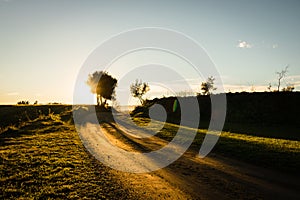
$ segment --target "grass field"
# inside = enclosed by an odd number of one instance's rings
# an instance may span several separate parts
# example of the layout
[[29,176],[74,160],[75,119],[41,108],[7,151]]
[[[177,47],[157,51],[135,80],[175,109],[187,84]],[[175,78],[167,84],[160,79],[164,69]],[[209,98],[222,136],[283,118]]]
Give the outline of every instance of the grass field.
[[[71,106],[65,106],[61,105],[56,107],[42,106],[0,106],[1,127],[0,138],[0,199],[14,198],[56,198],[63,199],[68,198],[73,199],[84,198],[105,199],[103,198],[116,199],[133,197],[131,191],[124,188],[112,174],[109,169],[90,156],[83,146],[75,130],[72,120]],[[220,154],[230,158],[244,161],[244,162],[271,169],[277,170],[291,174],[298,175],[297,171],[300,167],[300,142],[291,140],[268,138],[227,132],[223,132],[217,144],[213,150],[213,153]],[[170,141],[175,135],[178,129],[178,125],[166,123],[163,128],[156,135]],[[199,148],[205,135],[205,130],[197,130],[197,135],[191,148]],[[141,125],[147,123],[148,119],[138,118],[134,120]],[[159,127],[161,122],[154,121]],[[185,128],[185,131],[190,131],[190,128]]]
[[[41,115],[37,118],[17,126],[11,126],[0,134],[0,199],[18,198],[23,199],[51,199],[55,198],[62,199],[126,199],[130,197],[130,192],[123,189],[117,179],[112,176],[108,168],[102,165],[87,153],[74,129],[74,125],[65,122],[61,120],[59,115],[52,114],[48,115]],[[25,109],[24,106],[21,110]]]
[[[222,133],[217,143],[212,152],[226,156],[231,158],[236,159],[252,164],[268,168],[273,169],[279,170],[287,173],[298,174],[298,170],[300,167],[300,141],[283,139],[278,139],[266,137],[261,137],[250,135],[226,132],[222,132]],[[169,123],[165,123],[163,129],[156,135],[167,140],[171,141],[176,134],[179,126],[174,124]],[[197,134],[192,145],[194,149],[195,148],[199,149],[202,143],[207,130],[199,129],[201,130],[196,130]],[[146,125],[149,121],[148,119],[140,118],[134,118],[135,122],[140,125]],[[153,125],[156,123],[159,127],[162,122],[152,120]],[[193,129],[186,127],[185,130],[189,131]],[[153,127],[155,130],[155,125]]]
[[0,133],[2,132],[9,127],[13,127],[17,128],[18,126],[22,126],[23,124],[27,122],[38,118],[41,116],[43,116],[51,114],[59,114],[62,119],[62,120],[66,121],[71,120],[71,116],[69,113],[73,107],[69,105],[38,105],[34,106],[12,105],[0,105]]

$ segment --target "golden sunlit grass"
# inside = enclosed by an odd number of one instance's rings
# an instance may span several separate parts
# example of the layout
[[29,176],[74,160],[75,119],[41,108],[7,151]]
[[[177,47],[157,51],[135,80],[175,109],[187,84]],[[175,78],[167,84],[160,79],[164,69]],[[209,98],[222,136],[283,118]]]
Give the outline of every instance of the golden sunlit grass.
[[264,167],[276,169],[284,171],[288,173],[293,173],[297,174],[300,166],[300,142],[291,140],[269,138],[253,136],[246,135],[226,132],[223,132],[220,137],[219,141],[214,150],[214,151],[224,155],[233,157],[244,161],[263,166]]
[[103,199],[107,198],[112,199],[125,199],[129,197],[130,193],[121,188],[114,176],[109,173],[109,169],[93,159],[85,150],[75,130],[73,125],[68,124],[61,121],[59,116],[55,115],[51,115],[41,117],[28,123],[19,129],[9,129],[0,134],[0,189],[1,187],[0,199],[16,198],[43,199],[53,198],[66,199]]
[[270,148],[275,150],[275,149],[283,151],[291,152],[300,153],[300,143],[299,141],[295,141],[282,139],[269,138],[252,136],[243,134],[232,133],[228,132],[223,132],[222,134],[222,138],[225,138],[239,140],[245,142],[254,143],[254,144],[267,146]]
[[[254,136],[243,134],[234,133],[226,132],[222,132],[218,141],[212,152],[220,154],[229,157],[247,162],[252,164],[261,166],[273,169],[284,171],[288,173],[297,173],[300,166],[300,141],[281,139],[270,138]],[[176,134],[178,130],[179,126],[174,124],[169,123],[165,123],[164,127],[156,134],[157,136],[170,141]],[[184,131],[190,132],[193,131],[197,131],[197,134],[192,145],[193,148],[199,149],[202,143],[206,133],[206,130],[196,130],[191,128],[185,127]],[[133,119],[137,124],[142,125],[146,125],[149,121],[148,119],[138,118]],[[161,126],[161,122],[152,120],[153,125],[157,124],[157,127]]]
[[[71,106],[65,106],[43,106],[1,107],[0,116],[2,120],[0,126],[2,130],[0,134],[0,199],[15,198],[27,198],[31,199],[40,198],[78,199],[87,198],[102,199],[106,198],[115,199],[134,197],[131,191],[124,189],[117,179],[109,169],[98,162],[86,152],[72,124],[71,113]],[[244,161],[253,164],[290,173],[295,174],[300,166],[300,142],[298,141],[279,139],[260,137],[227,132],[223,132],[213,152],[227,157]],[[179,126],[169,123],[165,123],[163,127],[156,135],[169,141],[176,135]],[[205,135],[205,130],[197,130],[186,127],[183,129],[188,133],[192,131],[198,131],[192,147],[199,149]],[[135,122],[141,125],[146,125],[150,119],[138,118],[134,118]],[[161,122],[152,120],[153,130],[162,126]]]

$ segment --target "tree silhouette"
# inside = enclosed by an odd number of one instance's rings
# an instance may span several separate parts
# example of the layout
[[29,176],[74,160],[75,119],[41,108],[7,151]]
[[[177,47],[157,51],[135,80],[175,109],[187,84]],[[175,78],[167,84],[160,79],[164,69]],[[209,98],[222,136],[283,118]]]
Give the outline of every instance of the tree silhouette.
[[106,106],[107,102],[107,100],[112,100],[114,97],[115,91],[114,91],[117,84],[117,79],[114,78],[106,72],[104,71],[97,71],[92,74],[89,74],[88,78],[87,83],[90,87],[93,94],[96,94],[97,104],[98,105],[102,106]]
[[269,92],[271,92],[272,84],[270,82],[267,88]]
[[203,91],[202,94],[205,95],[209,95],[213,93],[211,92],[215,90],[218,89],[214,87],[214,83],[215,79],[213,76],[212,76],[208,77],[208,78],[206,82],[202,82],[201,85],[201,90]]
[[276,73],[278,76],[278,80],[277,91],[279,92],[280,91],[281,81],[286,75],[288,71],[288,67],[290,66],[286,66],[285,69],[284,69],[280,72],[276,72]]
[[23,101],[25,100],[17,102],[18,105],[29,105],[29,101]]
[[130,87],[130,90],[133,97],[138,98],[141,104],[143,105],[145,101],[142,96],[150,90],[150,88],[148,84],[149,83],[142,83],[142,81],[140,80],[136,79],[135,83],[132,83]]
[[293,84],[288,85],[287,87],[282,89],[283,92],[292,92],[295,88]]

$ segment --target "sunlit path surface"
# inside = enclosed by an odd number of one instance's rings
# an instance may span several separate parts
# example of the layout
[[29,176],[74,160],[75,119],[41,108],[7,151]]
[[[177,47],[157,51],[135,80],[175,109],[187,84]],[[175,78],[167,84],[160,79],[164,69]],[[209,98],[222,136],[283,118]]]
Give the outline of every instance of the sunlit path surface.
[[[150,173],[135,174],[115,171],[123,181],[131,187],[148,191],[154,197],[159,194],[164,194],[168,193],[170,198],[184,199],[188,198],[199,199],[233,199],[284,198],[295,199],[300,195],[296,189],[298,184],[297,179],[289,175],[281,174],[276,171],[269,170],[248,164],[232,159],[213,154],[203,159],[199,158],[197,151],[193,147],[176,161],[168,166]],[[123,126],[112,121],[102,116],[101,126],[90,123],[82,127],[80,134],[84,144],[88,146],[88,150],[99,160],[107,159],[108,163],[114,163],[113,167],[128,166],[133,167],[127,171],[141,172],[146,171],[148,166],[154,167],[158,164],[147,156],[128,156],[134,152],[138,155],[142,152],[148,152],[160,149],[170,142],[156,136],[149,137],[149,131],[161,126],[161,122],[157,122],[153,121],[151,128],[143,132],[141,127],[134,129],[134,127]],[[106,143],[113,144],[113,148]],[[186,128],[187,133],[190,128]],[[135,133],[139,134],[136,138]],[[125,124],[126,120],[123,118]],[[147,137],[142,138],[143,135]]]

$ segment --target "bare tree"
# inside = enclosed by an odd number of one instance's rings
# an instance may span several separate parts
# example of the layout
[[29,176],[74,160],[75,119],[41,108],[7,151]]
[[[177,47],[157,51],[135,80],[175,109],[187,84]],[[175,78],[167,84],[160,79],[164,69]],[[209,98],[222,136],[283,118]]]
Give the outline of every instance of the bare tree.
[[148,84],[149,83],[142,82],[142,80],[140,80],[136,79],[135,83],[131,84],[130,89],[132,96],[139,99],[140,103],[143,105],[145,101],[142,96],[150,90],[150,88]]
[[256,89],[254,85],[251,85],[250,90],[251,92],[255,92]]
[[278,81],[277,90],[279,93],[280,89],[282,79],[286,76],[286,75],[288,71],[288,67],[290,66],[286,66],[285,69],[284,69],[280,72],[276,72],[276,73],[278,76]]
[[214,87],[214,83],[215,79],[213,76],[212,76],[208,77],[208,78],[206,82],[202,82],[201,85],[201,90],[203,91],[202,94],[205,95],[207,94],[208,95],[212,94],[212,91],[216,90],[217,88]]

